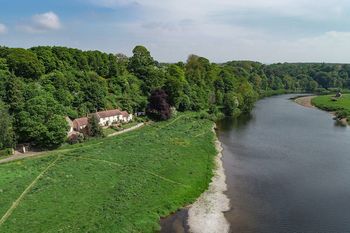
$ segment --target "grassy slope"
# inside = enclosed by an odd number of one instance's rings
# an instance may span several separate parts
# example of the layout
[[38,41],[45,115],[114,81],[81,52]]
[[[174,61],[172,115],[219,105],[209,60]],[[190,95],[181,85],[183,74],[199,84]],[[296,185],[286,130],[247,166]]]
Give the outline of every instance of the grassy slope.
[[340,111],[344,111],[344,112],[348,117],[349,119],[350,115],[350,94],[344,94],[341,98],[336,101],[332,101],[332,97],[335,95],[329,95],[319,96],[312,99],[312,104],[321,109],[328,111],[336,111],[336,112]]
[[182,206],[195,200],[206,188],[212,175],[213,159],[216,153],[213,141],[215,135],[211,132],[212,122],[194,119],[190,114],[186,114],[169,121],[148,126],[138,130],[115,137],[92,141],[81,145],[71,146],[42,158],[31,159],[0,165],[0,213],[1,217],[32,181],[55,159],[60,156],[56,164],[45,173],[25,196],[9,218],[0,227],[0,232],[153,232],[158,229],[159,216],[164,216]]

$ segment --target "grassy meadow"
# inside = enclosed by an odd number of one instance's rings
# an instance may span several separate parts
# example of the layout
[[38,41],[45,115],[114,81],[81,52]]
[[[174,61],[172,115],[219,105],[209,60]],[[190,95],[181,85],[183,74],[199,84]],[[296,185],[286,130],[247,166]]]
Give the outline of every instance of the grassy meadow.
[[328,111],[333,111],[337,113],[335,114],[341,118],[347,118],[349,121],[350,115],[350,94],[344,94],[341,98],[337,99],[333,98],[335,96],[333,95],[328,95],[318,96],[312,99],[312,104],[321,109]]
[[165,122],[148,125],[142,128],[119,136],[89,141],[83,144],[68,146],[40,157],[21,160],[5,164],[0,164],[0,232],[123,232],[127,233],[138,232],[154,232],[159,230],[159,218],[175,211],[182,206],[193,202],[207,187],[212,175],[213,159],[216,154],[214,143],[214,134],[211,130],[213,122],[195,118],[195,114],[181,114]]

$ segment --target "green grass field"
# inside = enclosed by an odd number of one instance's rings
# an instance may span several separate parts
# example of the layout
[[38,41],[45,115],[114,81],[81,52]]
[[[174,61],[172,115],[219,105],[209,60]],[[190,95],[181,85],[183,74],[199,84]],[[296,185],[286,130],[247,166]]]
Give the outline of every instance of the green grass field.
[[212,175],[213,163],[216,152],[213,141],[215,134],[211,131],[212,121],[195,119],[193,114],[184,114],[165,122],[149,125],[142,128],[119,136],[89,141],[83,144],[68,146],[38,158],[25,159],[5,164],[0,164],[0,232],[14,233],[27,232],[152,232],[159,230],[159,220],[161,216],[165,216],[181,207],[194,201],[207,187]]
[[350,118],[350,94],[344,94],[342,97],[337,100],[333,100],[334,95],[330,95],[318,96],[312,99],[312,104],[321,109],[328,111],[332,111],[336,112],[337,116],[342,117]]

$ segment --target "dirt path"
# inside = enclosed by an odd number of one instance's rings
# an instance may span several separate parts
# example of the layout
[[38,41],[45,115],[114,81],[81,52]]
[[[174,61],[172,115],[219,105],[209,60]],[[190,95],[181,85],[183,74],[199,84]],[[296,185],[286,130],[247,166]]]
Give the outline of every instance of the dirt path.
[[25,154],[20,154],[22,153],[17,152],[13,155],[11,156],[0,160],[0,164],[9,162],[25,158],[39,156],[43,154],[48,153],[48,151],[45,151],[41,152],[29,152]]
[[317,96],[304,96],[302,97],[296,98],[294,101],[299,104],[305,107],[311,108],[315,108],[317,107],[313,106],[311,101],[313,101],[311,100]]
[[110,134],[106,137],[109,137],[115,136],[131,131],[137,129],[143,126],[144,124],[145,123],[140,123],[136,125],[127,129],[117,132]]
[[61,156],[57,156],[57,158],[44,169],[27,187],[21,194],[17,199],[6,212],[2,217],[0,220],[0,226],[8,219],[16,208],[17,208],[21,201],[25,196],[32,188],[38,181],[49,169],[55,165],[57,161],[61,158]]
[[[158,178],[168,182],[171,183],[182,186],[186,187],[190,187],[189,186],[178,182],[167,178],[163,176],[157,174],[151,171],[144,169],[135,167],[134,169],[142,171]],[[120,167],[127,167],[127,166],[114,162],[106,160],[101,159],[97,159],[86,157],[71,157],[73,158],[85,160],[89,160],[97,162],[105,163],[113,165]]]
[[[35,157],[51,153],[68,151],[73,150],[75,149],[67,149],[59,150],[52,151],[30,152],[23,154],[19,152],[17,152],[13,155],[9,157],[2,159],[0,159],[0,164],[18,160],[26,158]],[[135,130],[143,126],[144,124],[145,123],[141,123],[137,125],[129,128],[122,131],[111,134],[106,137],[109,137],[116,136],[130,131]]]

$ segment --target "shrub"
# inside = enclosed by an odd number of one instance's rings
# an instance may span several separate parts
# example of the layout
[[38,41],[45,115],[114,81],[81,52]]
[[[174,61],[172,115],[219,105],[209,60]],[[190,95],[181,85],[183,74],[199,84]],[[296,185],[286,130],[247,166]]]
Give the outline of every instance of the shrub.
[[161,120],[166,120],[170,118],[171,116],[171,111],[170,106],[168,102],[168,96],[164,90],[160,89],[157,89],[152,92],[150,97],[149,98],[149,103],[146,110],[146,113],[151,119],[160,121]]
[[91,114],[88,119],[88,125],[86,127],[86,132],[89,137],[102,137],[104,136],[102,128],[99,124],[99,121],[96,114]]
[[349,113],[345,110],[340,110],[336,112],[336,115],[338,119],[340,119],[345,118],[349,116]]
[[84,141],[84,135],[81,133],[75,133],[77,134],[73,134],[68,137],[68,142],[69,144],[73,144],[80,143]]
[[13,154],[13,149],[11,148],[5,148],[7,149],[0,150],[0,157],[7,156],[9,156]]

